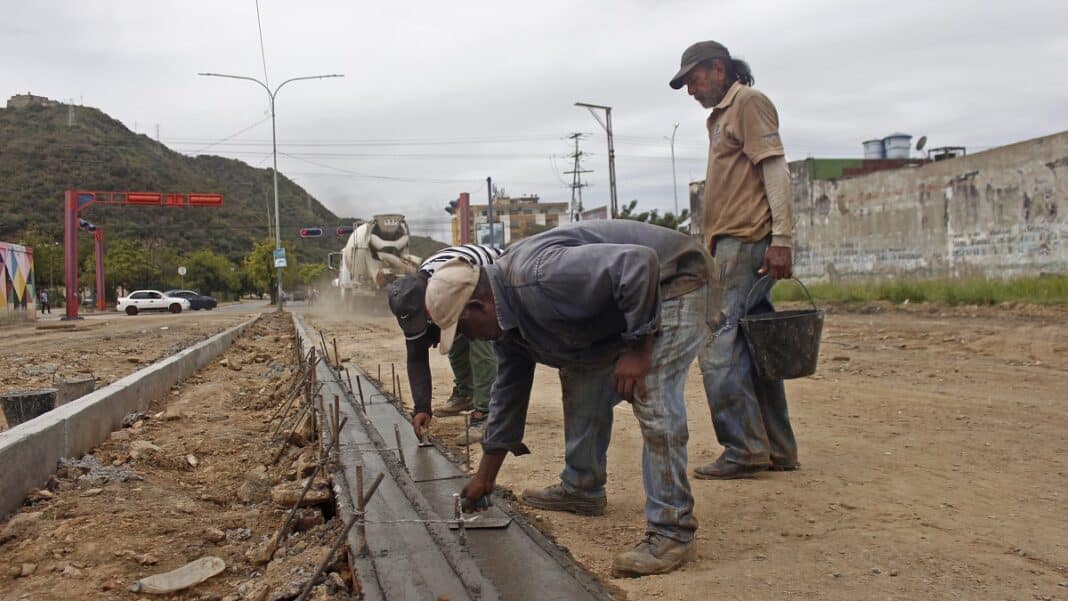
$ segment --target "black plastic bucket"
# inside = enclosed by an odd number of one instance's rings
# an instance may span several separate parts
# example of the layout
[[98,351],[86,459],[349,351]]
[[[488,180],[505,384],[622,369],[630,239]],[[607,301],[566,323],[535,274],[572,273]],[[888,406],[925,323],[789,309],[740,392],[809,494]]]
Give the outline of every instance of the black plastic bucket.
[[[816,373],[822,329],[824,321],[824,311],[817,308],[809,292],[802,282],[793,278],[802,288],[812,304],[812,309],[780,311],[749,315],[742,318],[740,322],[758,376],[764,379],[778,380],[805,377]],[[749,294],[760,282],[763,278],[755,283]]]

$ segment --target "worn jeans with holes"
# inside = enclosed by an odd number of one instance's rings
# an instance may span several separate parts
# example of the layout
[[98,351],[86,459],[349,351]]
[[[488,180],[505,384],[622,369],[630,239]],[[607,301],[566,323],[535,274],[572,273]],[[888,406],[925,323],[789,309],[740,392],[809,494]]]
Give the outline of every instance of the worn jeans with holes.
[[784,386],[782,380],[766,380],[757,376],[739,321],[744,315],[771,312],[770,290],[775,280],[762,279],[758,273],[770,241],[747,242],[731,237],[717,238],[714,252],[717,281],[710,287],[709,322],[714,337],[698,356],[715,431],[719,442],[725,447],[724,460],[747,466],[794,465],[798,462],[796,441],[790,423]]
[[[691,541],[698,521],[693,514],[693,500],[687,474],[687,449],[688,435],[684,390],[687,373],[701,347],[706,344],[710,334],[705,321],[707,294],[703,286],[697,290],[662,303],[660,331],[654,342],[651,371],[644,381],[646,392],[642,398],[631,404],[643,436],[642,470],[646,499],[647,530],[682,542]],[[571,366],[560,369],[564,406],[565,470],[560,474],[564,489],[575,494],[593,497],[605,496],[604,487],[607,477],[607,450],[610,442],[614,407],[622,400],[613,388],[613,365],[596,368]]]
[[471,340],[457,333],[448,354],[454,377],[454,387],[457,393],[472,395],[475,410],[487,413],[491,388],[497,374],[497,360],[491,341]]

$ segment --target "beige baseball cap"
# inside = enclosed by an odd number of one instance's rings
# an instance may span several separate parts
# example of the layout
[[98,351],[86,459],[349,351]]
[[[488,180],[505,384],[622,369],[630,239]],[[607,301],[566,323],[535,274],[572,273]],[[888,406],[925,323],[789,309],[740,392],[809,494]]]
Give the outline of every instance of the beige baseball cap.
[[458,257],[447,262],[436,270],[426,286],[425,304],[431,319],[442,331],[438,348],[441,354],[447,354],[453,344],[460,315],[473,293],[479,278],[479,268]]

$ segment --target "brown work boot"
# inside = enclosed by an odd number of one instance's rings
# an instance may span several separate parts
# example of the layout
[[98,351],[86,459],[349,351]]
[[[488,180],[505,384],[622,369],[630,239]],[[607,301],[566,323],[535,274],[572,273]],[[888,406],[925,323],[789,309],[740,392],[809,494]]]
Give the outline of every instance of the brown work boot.
[[727,460],[723,455],[714,462],[694,469],[694,476],[699,479],[716,479],[720,480],[750,478],[763,471],[765,471],[770,467],[767,465],[748,465],[737,463]]
[[671,572],[687,562],[696,558],[696,549],[693,541],[683,543],[655,533],[647,533],[642,541],[632,549],[616,556],[613,561],[611,569],[611,575],[618,578],[625,577],[637,577]]
[[473,408],[473,397],[469,394],[463,394],[454,390],[451,396],[441,408],[434,410],[434,414],[438,416],[453,416]]
[[588,516],[599,516],[604,514],[607,503],[606,497],[589,497],[568,492],[560,483],[545,488],[535,489],[525,489],[520,498],[523,503],[532,507],[552,511],[563,511]]

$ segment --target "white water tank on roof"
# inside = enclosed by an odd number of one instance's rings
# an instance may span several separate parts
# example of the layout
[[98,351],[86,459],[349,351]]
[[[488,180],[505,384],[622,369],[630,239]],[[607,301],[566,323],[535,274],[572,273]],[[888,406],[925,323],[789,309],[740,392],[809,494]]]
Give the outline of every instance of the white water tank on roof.
[[911,145],[911,135],[903,133],[894,133],[883,138],[884,158],[889,159],[907,159],[910,157]]
[[874,139],[872,140],[868,140],[863,142],[864,159],[884,159],[884,147],[882,139]]

